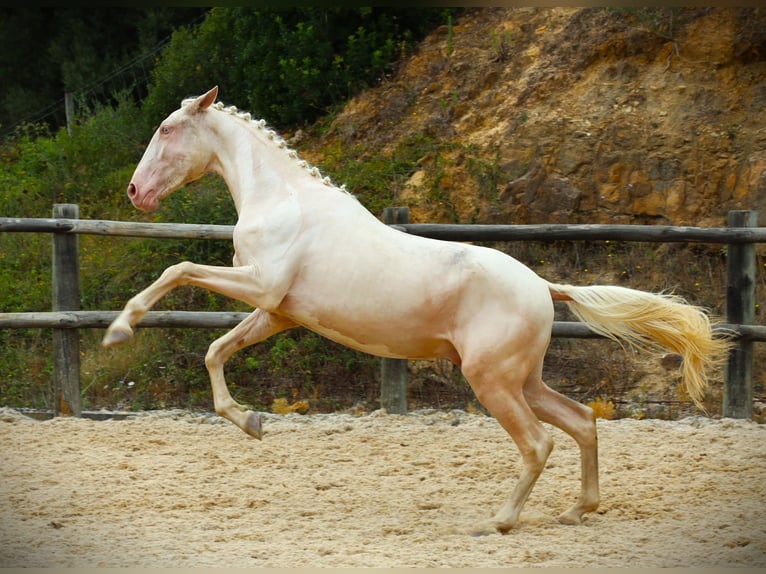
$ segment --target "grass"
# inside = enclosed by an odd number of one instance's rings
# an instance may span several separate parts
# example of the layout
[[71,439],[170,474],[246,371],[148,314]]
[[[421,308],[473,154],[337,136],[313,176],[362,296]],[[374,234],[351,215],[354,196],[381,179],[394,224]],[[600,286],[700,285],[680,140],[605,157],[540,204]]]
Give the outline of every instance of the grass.
[[[212,399],[203,358],[209,345],[222,331],[183,329],[142,329],[128,345],[107,351],[100,347],[101,330],[81,330],[83,408],[121,408],[134,410],[185,406],[212,410]],[[227,379],[235,399],[260,410],[271,410],[275,400],[308,401],[313,411],[329,412],[363,404],[369,409],[377,408],[379,364],[376,358],[344,348],[302,328],[281,334],[237,354],[227,364]],[[530,266],[548,280],[578,284],[607,283],[642,289],[674,291],[720,315],[725,293],[725,262],[721,249],[712,247],[606,241],[586,243],[570,242],[522,242],[493,244]],[[676,417],[689,406],[673,372],[662,373],[639,355],[627,355],[614,343],[597,340],[554,339],[548,354],[544,376],[550,385],[580,402],[602,404],[605,414],[616,417]],[[0,331],[0,353],[4,366],[0,383],[0,405],[43,408],[50,406],[52,369],[50,332],[45,330],[7,331]],[[436,361],[411,362],[410,406],[431,406],[439,408],[477,408],[472,393],[456,367]],[[182,288],[162,302],[161,308],[241,309],[236,304],[197,288]],[[756,396],[763,394],[763,350],[756,346],[755,384]],[[709,413],[720,413],[721,387],[715,384],[708,398]],[[121,296],[106,289],[102,297],[89,300],[93,303],[122,304]],[[760,258],[758,282],[763,286],[766,263]],[[557,320],[571,320],[563,306],[557,306]],[[132,278],[132,284],[140,288],[148,278]],[[119,255],[126,257],[130,250],[123,246]],[[98,255],[88,254],[86,258],[97,262]],[[106,242],[106,249],[118,248]],[[98,249],[96,242],[86,248]]]
[[[482,222],[483,212],[494,211],[501,220],[505,208],[499,194],[509,177],[508,166],[502,167],[500,153],[490,154],[460,143],[440,143],[428,133],[416,133],[387,150],[373,153],[374,145],[347,149],[341,141],[323,152],[322,170],[344,184],[374,213],[380,215],[385,207],[402,204],[397,199],[416,170],[426,173],[420,201],[427,203],[437,222]],[[725,297],[725,251],[718,246],[605,241],[601,242],[520,242],[491,244],[522,261],[548,280],[578,284],[605,283],[647,290],[675,292],[721,316]],[[145,329],[128,346],[106,352],[100,347],[101,330],[82,331],[83,403],[86,408],[119,408],[137,409],[188,406],[212,409],[212,400],[203,359],[209,345],[222,331]],[[300,328],[272,338],[235,355],[227,365],[227,379],[235,399],[267,411],[276,400],[309,401],[313,410],[330,411],[362,404],[377,408],[379,367],[377,359],[349,350]],[[166,266],[184,259],[210,264],[230,265],[232,251],[229,243],[82,236],[80,243],[83,309],[121,309],[128,297],[157,277]],[[676,405],[684,400],[667,376],[669,392],[642,387],[647,370],[612,343],[555,339],[549,351],[545,375],[551,386],[583,402],[600,400],[614,405],[616,416],[645,416],[655,398]],[[50,238],[42,234],[0,234],[0,307],[4,312],[50,309]],[[52,361],[50,331],[0,331],[0,358],[5,366],[0,377],[0,405],[44,407],[50,405]],[[220,179],[206,178],[169,198],[161,217],[167,220],[232,223],[237,216]],[[445,408],[476,408],[471,392],[457,369],[436,363],[411,373],[410,403]],[[175,290],[163,300],[157,309],[245,310],[242,305],[202,290],[188,287]],[[463,183],[479,199],[473,212],[457,213]],[[763,393],[762,351],[756,346],[756,393]],[[760,258],[758,284],[766,284],[766,263]],[[120,219],[120,215],[107,203],[108,216]],[[671,417],[679,410],[675,406],[664,413]],[[81,216],[96,219],[101,215],[90,212]]]

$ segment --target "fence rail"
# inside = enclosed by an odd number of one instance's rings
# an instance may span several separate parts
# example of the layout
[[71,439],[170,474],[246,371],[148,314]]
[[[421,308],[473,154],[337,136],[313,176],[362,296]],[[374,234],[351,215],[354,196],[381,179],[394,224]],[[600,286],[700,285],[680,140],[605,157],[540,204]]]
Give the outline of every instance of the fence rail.
[[[766,227],[711,227],[707,228],[680,226],[604,224],[538,224],[514,225],[492,224],[426,224],[390,223],[392,227],[407,233],[436,239],[456,241],[589,241],[612,240],[628,241],[737,244],[766,243]],[[30,232],[161,238],[231,240],[234,227],[229,225],[127,222],[104,220],[85,220],[65,218],[14,218],[0,217],[0,232]]]
[[[735,334],[738,344],[730,356],[725,375],[723,415],[740,418],[752,418],[752,343],[766,341],[766,326],[753,324],[755,303],[755,243],[766,243],[766,228],[757,227],[757,211],[733,211],[729,213],[728,226],[713,228],[667,226],[619,225],[470,225],[409,224],[407,208],[388,208],[384,214],[384,222],[404,232],[437,239],[457,241],[598,241],[606,240],[655,242],[715,243],[728,245],[726,302],[727,323],[715,327]],[[102,220],[79,220],[77,205],[56,204],[53,218],[0,218],[0,232],[52,233],[54,237],[53,283],[54,297],[52,312],[0,313],[0,329],[52,328],[54,332],[54,414],[80,414],[79,353],[79,328],[106,328],[120,311],[84,311],[79,309],[78,247],[76,239],[78,234],[184,239],[231,240],[234,227],[225,225],[125,222]],[[239,323],[248,313],[225,312],[150,311],[137,327],[176,328],[230,328]],[[406,412],[406,361],[383,359],[380,403],[391,412]],[[555,321],[551,336],[573,338],[600,338],[583,323]]]
[[231,240],[234,226],[224,225],[196,224],[127,222],[104,220],[82,220],[74,218],[61,217],[63,218],[0,218],[0,232],[30,232],[72,234],[84,234],[110,236],[163,238],[197,239]]
[[[120,311],[80,311],[0,313],[0,329],[23,329],[44,328],[67,329],[107,328],[118,315]],[[246,312],[207,312],[185,311],[149,311],[138,323],[137,328],[203,328],[212,329],[233,328],[250,314]],[[555,338],[601,339],[606,337],[593,331],[583,323],[567,321],[554,321],[551,335]],[[761,342],[766,341],[766,325],[746,325],[721,323],[714,326],[714,332],[733,334],[738,339]]]

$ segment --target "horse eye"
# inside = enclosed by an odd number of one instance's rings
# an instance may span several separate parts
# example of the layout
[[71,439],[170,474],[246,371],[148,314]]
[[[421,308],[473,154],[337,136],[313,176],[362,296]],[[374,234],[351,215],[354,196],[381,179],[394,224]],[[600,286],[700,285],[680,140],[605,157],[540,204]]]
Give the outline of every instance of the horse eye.
[[162,126],[161,129],[161,133],[165,135],[169,134],[171,130],[170,127],[166,126]]

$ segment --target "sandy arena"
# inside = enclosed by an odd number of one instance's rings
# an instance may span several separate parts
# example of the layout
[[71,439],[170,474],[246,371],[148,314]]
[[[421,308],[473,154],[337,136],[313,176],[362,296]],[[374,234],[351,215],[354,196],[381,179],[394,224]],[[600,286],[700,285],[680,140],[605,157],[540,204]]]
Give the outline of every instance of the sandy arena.
[[519,527],[508,534],[473,537],[467,533],[472,524],[492,515],[507,497],[519,470],[519,456],[512,441],[492,418],[460,412],[424,412],[407,415],[266,415],[264,441],[258,442],[217,416],[174,411],[149,413],[124,420],[99,421],[65,418],[37,422],[9,409],[0,409],[0,567],[280,566],[431,567],[561,566],[658,567],[766,567],[766,426],[747,421],[689,418],[676,422],[653,420],[599,421],[602,506],[579,526],[560,525],[555,517],[573,503],[579,490],[579,457],[574,441],[550,426],[557,446],[523,513]]

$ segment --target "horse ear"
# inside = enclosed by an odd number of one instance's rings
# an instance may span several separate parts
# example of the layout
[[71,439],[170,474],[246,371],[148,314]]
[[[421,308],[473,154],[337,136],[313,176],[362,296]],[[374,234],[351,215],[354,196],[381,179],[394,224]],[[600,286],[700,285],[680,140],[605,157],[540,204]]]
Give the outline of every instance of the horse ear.
[[194,107],[193,112],[196,113],[205,109],[206,109],[212,105],[216,98],[218,93],[218,86],[215,86],[203,95],[198,97],[192,104]]

